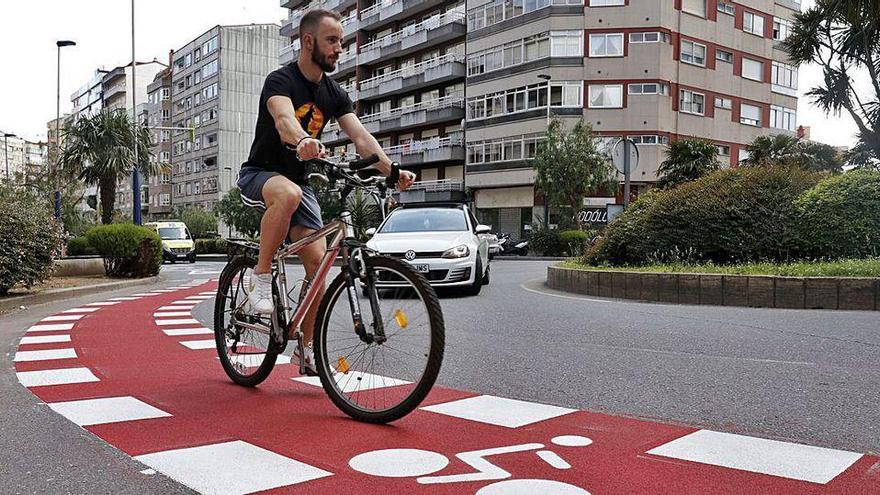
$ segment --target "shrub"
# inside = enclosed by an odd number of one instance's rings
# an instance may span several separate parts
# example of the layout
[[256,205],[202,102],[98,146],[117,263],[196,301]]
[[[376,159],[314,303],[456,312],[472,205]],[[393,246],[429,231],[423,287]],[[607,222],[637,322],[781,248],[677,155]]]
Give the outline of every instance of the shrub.
[[865,170],[855,170],[839,176],[828,178],[804,193],[795,201],[798,217],[798,229],[804,256],[820,258],[834,258],[876,256],[880,253],[880,172]]
[[96,254],[95,249],[89,244],[88,239],[84,236],[77,236],[79,237],[74,237],[68,240],[66,250],[66,254],[69,256],[75,256],[92,255]]
[[197,254],[226,254],[226,240],[221,238],[215,238],[213,239],[199,239],[195,240],[195,248]]
[[160,236],[152,229],[129,224],[112,224],[95,227],[89,230],[86,235],[88,241],[100,255],[104,257],[104,263],[108,275],[118,277],[126,277],[137,278],[157,275],[162,263],[162,248]]
[[193,206],[179,209],[176,212],[177,218],[186,225],[194,239],[203,238],[207,237],[209,233],[217,232],[218,228],[218,222],[216,217],[213,212],[202,208]]
[[584,259],[588,264],[634,265],[670,261],[708,261],[719,263],[758,261],[784,261],[796,255],[799,249],[794,200],[805,191],[818,183],[823,174],[784,168],[742,168],[718,171],[698,180],[667,191],[652,190],[643,195],[607,227],[603,238],[590,249]]
[[581,256],[583,253],[587,244],[588,238],[587,232],[580,230],[568,230],[566,231],[562,231],[559,235],[561,244],[565,246],[564,253],[570,256]]
[[559,230],[542,228],[543,229],[533,229],[531,236],[529,238],[529,248],[542,256],[561,256],[566,247],[561,238]]
[[62,225],[53,220],[51,205],[43,199],[24,191],[2,186],[0,190],[0,203],[4,207],[3,215],[0,215],[0,289],[0,295],[4,295],[15,285],[22,284],[27,287],[44,280],[50,275],[54,258],[59,254],[63,242]]

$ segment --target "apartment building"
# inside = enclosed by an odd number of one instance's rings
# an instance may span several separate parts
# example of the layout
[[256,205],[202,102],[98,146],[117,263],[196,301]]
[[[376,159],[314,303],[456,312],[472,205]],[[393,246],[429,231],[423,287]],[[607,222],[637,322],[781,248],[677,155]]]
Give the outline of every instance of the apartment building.
[[171,129],[159,129],[163,127],[171,127],[172,121],[172,105],[171,98],[172,76],[170,67],[156,74],[154,79],[147,87],[146,122],[151,131],[153,145],[152,150],[152,161],[158,168],[158,172],[149,177],[147,187],[148,192],[145,200],[147,216],[155,220],[169,218],[172,212],[172,206]]
[[258,24],[238,26],[215,26],[172,53],[170,109],[172,127],[195,127],[194,140],[188,131],[171,131],[170,163],[172,168],[171,183],[171,204],[176,207],[198,206],[211,209],[236,182],[241,165],[247,158],[251,147],[258,110],[259,96],[266,76],[278,67],[278,54],[283,44],[277,24]]
[[0,146],[3,150],[0,154],[0,179],[17,183],[29,180],[43,171],[48,159],[48,146],[46,142],[32,141],[16,136],[4,138],[0,135]]
[[[713,140],[725,165],[734,166],[745,157],[744,146],[758,135],[796,131],[797,68],[789,64],[780,46],[800,5],[792,0],[471,0],[463,17],[460,3],[411,0],[384,0],[358,8],[353,1],[337,0],[307,3],[281,0],[292,11],[281,30],[291,43],[281,51],[280,63],[289,63],[299,54],[298,24],[305,10],[321,7],[337,10],[344,16],[345,52],[333,77],[344,84],[357,102],[359,116],[401,163],[419,172],[419,180],[463,178],[473,197],[479,219],[497,230],[523,234],[529,224],[544,217],[545,201],[535,190],[531,163],[550,118],[560,119],[567,128],[581,119],[591,124],[608,146],[624,135],[639,145],[640,165],[632,177],[634,194],[655,182],[666,144],[679,138],[698,137]],[[586,209],[604,209],[622,197],[585,198]],[[324,142],[346,146],[345,136],[331,125],[325,129]],[[559,221],[551,207],[550,223]]]
[[[331,76],[347,89],[366,128],[373,133],[391,157],[418,174],[419,181],[461,189],[464,181],[464,121],[465,41],[466,31],[464,2],[460,0],[384,0],[358,5],[354,0],[333,0],[311,3],[292,0],[281,2],[281,6],[292,9],[280,32],[289,40],[279,55],[281,65],[295,61],[299,54],[299,22],[306,11],[316,8],[336,10],[343,16],[344,52]],[[337,150],[354,149],[334,121],[325,128],[322,142]]]

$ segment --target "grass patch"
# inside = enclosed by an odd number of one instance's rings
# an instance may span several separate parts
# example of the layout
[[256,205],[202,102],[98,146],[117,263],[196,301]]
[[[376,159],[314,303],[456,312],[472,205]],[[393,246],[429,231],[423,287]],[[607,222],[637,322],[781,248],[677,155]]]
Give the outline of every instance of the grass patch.
[[643,266],[622,266],[618,267],[604,266],[594,266],[583,264],[579,260],[571,259],[558,265],[565,268],[593,270],[671,273],[694,273],[744,275],[766,275],[804,277],[880,277],[880,258],[869,258],[832,261],[801,262],[780,264],[770,263],[752,263],[732,265],[718,265],[710,263],[698,264],[675,263]]

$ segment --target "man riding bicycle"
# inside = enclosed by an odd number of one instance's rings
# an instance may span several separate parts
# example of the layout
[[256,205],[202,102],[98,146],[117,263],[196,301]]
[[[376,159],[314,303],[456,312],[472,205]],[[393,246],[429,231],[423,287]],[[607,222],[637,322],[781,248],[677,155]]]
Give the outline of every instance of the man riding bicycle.
[[[295,241],[306,237],[323,226],[320,206],[314,192],[307,184],[307,171],[305,162],[324,156],[325,150],[319,139],[324,127],[334,117],[362,156],[378,155],[380,161],[374,166],[388,177],[397,166],[385,154],[376,140],[363,126],[354,112],[353,104],[345,90],[324,73],[332,72],[342,51],[343,30],[338,13],[326,10],[312,10],[304,15],[300,23],[301,49],[298,60],[273,72],[267,77],[261,94],[254,140],[247,163],[243,164],[237,184],[244,203],[262,211],[259,257],[251,278],[251,290],[247,298],[253,313],[270,315],[274,310],[271,269],[272,257],[286,236]],[[326,241],[322,238],[298,252],[309,280],[313,278],[326,250]],[[314,323],[318,306],[314,305],[307,314],[301,328],[305,350],[301,358],[309,371],[315,372],[313,354],[311,347]],[[400,170],[398,189],[405,190],[415,181],[415,174]]]

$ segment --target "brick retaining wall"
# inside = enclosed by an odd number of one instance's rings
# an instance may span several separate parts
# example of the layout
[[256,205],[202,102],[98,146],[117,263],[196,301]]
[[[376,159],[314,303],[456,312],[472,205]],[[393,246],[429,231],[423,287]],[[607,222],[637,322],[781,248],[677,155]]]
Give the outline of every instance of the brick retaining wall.
[[672,273],[652,273],[594,270],[582,270],[557,267],[548,267],[547,284],[550,288],[584,295],[683,304],[805,309],[880,310],[880,278],[789,277]]

